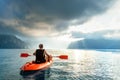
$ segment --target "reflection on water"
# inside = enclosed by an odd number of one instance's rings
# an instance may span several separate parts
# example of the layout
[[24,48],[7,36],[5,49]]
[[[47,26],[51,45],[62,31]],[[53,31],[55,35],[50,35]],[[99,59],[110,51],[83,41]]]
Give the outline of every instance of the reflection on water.
[[[112,74],[113,68],[112,70],[113,66],[113,62],[112,53],[111,55],[109,54],[107,55],[100,52],[89,50],[90,51],[85,51],[75,50],[77,51],[73,51],[75,56],[74,58],[73,56],[73,63],[71,64],[74,64],[70,66],[72,66],[74,71],[73,72],[77,74],[80,78],[81,75],[81,78],[79,79],[99,79],[104,80],[102,79],[107,80],[111,80],[113,79],[112,75],[114,74]],[[86,78],[85,77],[86,75]]]
[[20,75],[20,67],[27,62],[28,62],[35,59],[35,57],[33,56],[25,58],[21,58],[19,57],[20,53],[25,52],[32,54],[35,50],[29,50],[27,49],[21,50],[17,49],[19,50],[0,50],[1,54],[0,55],[0,62],[1,60],[0,66],[1,72],[0,76],[0,80],[120,80],[120,50],[117,50],[117,52],[112,50],[107,51],[103,50],[66,50],[47,50],[47,52],[54,56],[61,55],[65,54],[69,56],[69,58],[68,60],[64,60],[57,58],[53,58],[53,63],[49,70],[37,72],[30,74],[28,74]]
[[47,80],[45,79],[47,76],[47,79],[50,75],[50,68],[46,70],[30,71],[26,72],[20,71],[20,74],[23,78],[23,80]]
[[54,75],[55,74],[59,74],[59,76],[57,75],[52,77],[59,78],[60,80],[63,79],[76,80],[80,79],[81,80],[113,80],[113,75],[114,75],[112,71],[113,71],[113,57],[112,59],[113,54],[108,54],[107,57],[105,53],[103,53],[99,52],[90,50],[89,51],[83,50],[74,50],[70,53],[72,54],[69,54],[69,60],[67,61],[62,61],[60,60],[54,63],[54,70],[52,71]]

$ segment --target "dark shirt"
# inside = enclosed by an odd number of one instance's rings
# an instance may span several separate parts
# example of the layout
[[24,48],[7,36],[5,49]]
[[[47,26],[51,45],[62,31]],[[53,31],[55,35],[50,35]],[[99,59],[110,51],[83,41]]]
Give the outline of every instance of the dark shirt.
[[37,48],[36,52],[35,56],[36,54],[36,58],[35,62],[37,63],[41,63],[46,62],[45,58],[44,49],[40,50],[42,49],[38,49]]

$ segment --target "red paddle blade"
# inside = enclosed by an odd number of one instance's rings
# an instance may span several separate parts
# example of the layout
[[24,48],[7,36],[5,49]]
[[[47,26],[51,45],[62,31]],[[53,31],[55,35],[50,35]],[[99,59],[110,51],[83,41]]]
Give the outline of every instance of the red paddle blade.
[[61,58],[59,59],[68,59],[68,55],[61,55],[57,57]]
[[26,57],[31,56],[27,53],[21,53],[20,57]]

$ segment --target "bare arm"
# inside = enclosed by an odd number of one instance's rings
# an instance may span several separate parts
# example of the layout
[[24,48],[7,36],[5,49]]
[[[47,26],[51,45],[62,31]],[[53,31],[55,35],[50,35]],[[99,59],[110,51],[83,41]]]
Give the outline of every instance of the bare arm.
[[47,54],[48,58],[50,56],[46,51],[45,49],[44,52],[46,56]]
[[36,55],[36,51],[32,54],[35,55]]
[[45,51],[47,50],[44,50],[44,54],[47,55],[47,61],[50,61],[51,57],[52,59],[51,55],[50,55]]

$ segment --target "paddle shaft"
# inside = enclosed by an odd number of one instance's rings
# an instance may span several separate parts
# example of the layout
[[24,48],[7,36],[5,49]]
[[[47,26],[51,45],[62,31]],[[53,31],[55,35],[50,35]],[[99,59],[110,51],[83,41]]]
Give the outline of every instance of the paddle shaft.
[[[53,57],[57,57],[61,59],[68,59],[68,56],[66,55],[62,55],[58,56],[51,56]],[[30,55],[27,53],[21,53],[20,57],[24,57],[25,58],[29,56],[33,56],[31,55]]]

